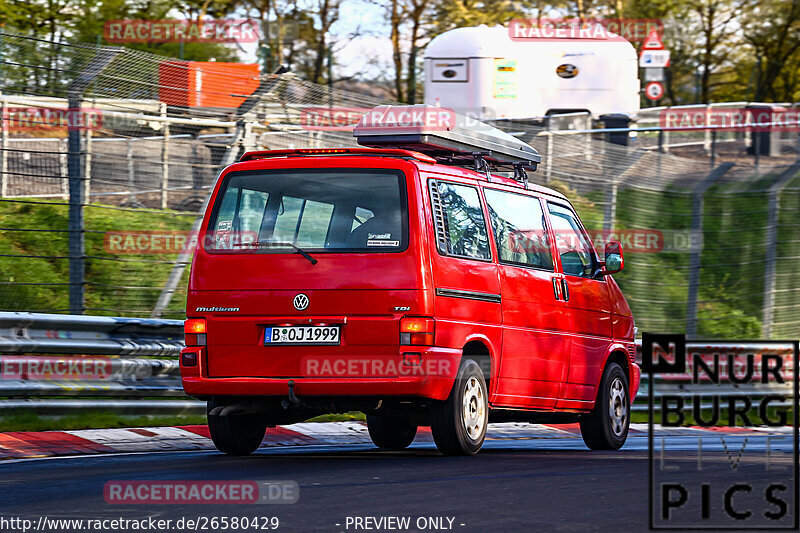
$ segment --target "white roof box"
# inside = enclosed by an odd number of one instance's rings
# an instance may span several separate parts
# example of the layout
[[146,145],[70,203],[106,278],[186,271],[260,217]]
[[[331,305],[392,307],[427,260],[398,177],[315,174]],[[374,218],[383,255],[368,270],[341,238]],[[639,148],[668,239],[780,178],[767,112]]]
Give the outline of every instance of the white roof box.
[[459,114],[447,108],[426,105],[392,106],[377,106],[364,115],[354,129],[353,133],[360,145],[370,147],[393,147],[417,151],[451,164],[470,163],[478,156],[493,166],[520,166],[534,171],[541,160],[537,150],[509,134],[478,120]]

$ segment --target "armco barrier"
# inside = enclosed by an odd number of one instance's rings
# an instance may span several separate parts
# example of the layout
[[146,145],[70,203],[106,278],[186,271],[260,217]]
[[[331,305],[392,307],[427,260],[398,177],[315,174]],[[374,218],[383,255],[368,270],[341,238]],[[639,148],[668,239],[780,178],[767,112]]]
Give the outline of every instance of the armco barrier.
[[205,413],[205,403],[191,400],[183,393],[177,357],[183,345],[183,322],[179,320],[146,319],[47,314],[0,312],[0,413],[35,409],[37,413],[45,415],[64,414],[88,409],[110,411],[122,414],[160,414]]
[[[183,345],[183,322],[178,320],[146,319],[27,313],[0,312],[0,414],[21,410],[35,409],[39,414],[48,415],[65,414],[89,409],[128,414],[201,414],[205,412],[205,403],[189,399],[182,391],[177,357]],[[687,396],[706,394],[709,388],[690,384],[690,375],[658,377],[655,393],[656,402],[664,394]],[[686,346],[689,351],[759,353],[766,347],[751,343],[728,343],[700,344],[689,341]],[[633,410],[648,410],[648,378],[643,375],[642,386]],[[732,396],[752,395],[753,390],[732,384],[726,384],[714,391]],[[792,395],[792,383],[773,386],[769,393]],[[641,345],[637,342],[637,359],[641,364]]]
[[146,319],[9,312],[0,312],[0,353],[86,354],[137,356],[177,356],[183,346],[183,322],[179,320]]

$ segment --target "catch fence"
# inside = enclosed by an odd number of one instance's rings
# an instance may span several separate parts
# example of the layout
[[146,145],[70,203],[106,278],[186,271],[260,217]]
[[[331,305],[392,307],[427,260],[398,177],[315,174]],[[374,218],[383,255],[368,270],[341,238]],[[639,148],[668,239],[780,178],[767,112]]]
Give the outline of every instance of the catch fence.
[[[189,238],[217,173],[245,150],[355,146],[347,121],[333,120],[334,114],[352,117],[386,101],[305,82],[289,73],[258,75],[219,71],[208,73],[186,62],[115,47],[49,42],[4,31],[0,43],[0,102],[3,116],[0,145],[0,309],[11,311],[66,312],[116,316],[184,318],[189,248],[164,246],[167,237]],[[619,237],[626,251],[626,269],[615,276],[630,302],[640,331],[687,332],[690,336],[734,338],[794,338],[800,323],[800,284],[794,265],[800,254],[800,190],[797,129],[770,135],[770,153],[762,154],[755,143],[763,139],[745,130],[663,128],[660,109],[646,108],[630,129],[598,129],[587,116],[552,117],[544,121],[497,121],[495,125],[532,144],[542,154],[542,166],[529,178],[567,193],[597,241]],[[188,82],[198,76],[206,76],[201,87]]]

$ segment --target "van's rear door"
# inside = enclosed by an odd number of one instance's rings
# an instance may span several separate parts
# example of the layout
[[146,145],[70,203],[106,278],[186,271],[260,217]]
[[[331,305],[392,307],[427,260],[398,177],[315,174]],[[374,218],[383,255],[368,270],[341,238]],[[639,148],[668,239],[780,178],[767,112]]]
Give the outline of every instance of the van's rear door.
[[[418,208],[414,165],[395,159],[395,168],[378,161],[374,168],[283,168],[234,171],[224,175],[208,218],[204,240],[193,265],[188,315],[207,317],[208,377],[356,377],[397,375],[400,316],[425,313],[427,281],[420,262],[423,237],[418,229],[423,220]],[[292,160],[286,160],[284,165],[299,164]]]

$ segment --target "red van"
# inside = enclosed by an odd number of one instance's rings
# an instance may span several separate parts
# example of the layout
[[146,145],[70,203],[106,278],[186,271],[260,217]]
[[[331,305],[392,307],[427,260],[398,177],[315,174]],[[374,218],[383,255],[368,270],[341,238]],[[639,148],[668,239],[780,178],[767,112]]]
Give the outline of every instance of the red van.
[[[634,323],[631,311],[612,275],[624,267],[620,243],[610,243],[600,259],[569,200],[558,192],[491,171],[489,152],[466,154],[475,163],[461,164],[453,157],[395,148],[252,151],[221,172],[200,230],[203,236],[192,263],[187,306],[186,346],[181,355],[182,382],[187,394],[208,401],[208,425],[216,447],[225,454],[249,454],[258,448],[268,427],[301,421],[325,413],[364,411],[372,441],[380,448],[403,449],[412,442],[419,426],[430,426],[437,448],[444,454],[475,454],[484,442],[488,421],[579,422],[585,444],[592,449],[619,449],[628,434],[630,406],[639,388],[640,370],[634,360]],[[417,137],[415,147],[429,147]]]

